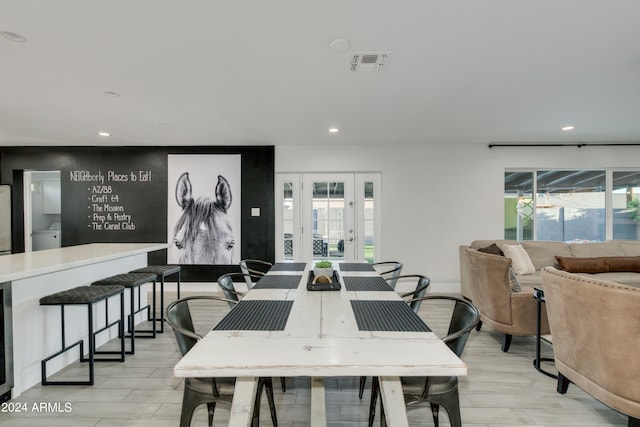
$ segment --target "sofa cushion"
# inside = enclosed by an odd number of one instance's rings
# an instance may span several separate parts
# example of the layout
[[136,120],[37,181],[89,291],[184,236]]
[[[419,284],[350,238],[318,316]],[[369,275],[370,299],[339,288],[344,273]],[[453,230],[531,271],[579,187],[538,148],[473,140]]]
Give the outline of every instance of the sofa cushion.
[[509,279],[511,287],[512,292],[520,292],[523,290],[522,289],[517,276],[516,276],[515,272],[511,266],[509,269]]
[[640,241],[632,241],[629,240],[625,241],[620,241],[620,245],[624,253],[624,256],[640,256]]
[[532,274],[536,272],[535,268],[530,259],[529,256],[522,246],[523,245],[504,245],[503,249],[504,255],[512,260],[512,266],[517,275],[523,275]]
[[537,271],[533,274],[529,275],[516,276],[521,287],[540,288],[542,287],[542,275],[541,271]]
[[625,256],[625,254],[620,243],[615,241],[607,241],[609,242],[586,243],[570,243],[571,252],[571,256],[576,257],[602,257],[621,256]]
[[480,252],[496,255],[500,256],[504,256],[504,252],[497,246],[498,245],[494,243],[484,248],[478,248],[477,250]]
[[556,256],[562,270],[574,273],[598,273],[621,272],[640,272],[640,257],[566,257]]
[[522,241],[521,244],[527,252],[536,270],[540,270],[545,267],[552,266],[559,268],[555,256],[560,256],[571,257],[572,255],[569,244],[563,242],[543,241]]

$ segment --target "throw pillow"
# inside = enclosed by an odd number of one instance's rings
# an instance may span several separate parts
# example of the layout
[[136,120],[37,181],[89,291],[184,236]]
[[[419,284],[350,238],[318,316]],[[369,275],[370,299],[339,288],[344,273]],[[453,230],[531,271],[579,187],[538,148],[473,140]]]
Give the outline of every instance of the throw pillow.
[[503,252],[497,244],[494,243],[486,247],[477,249],[480,252],[491,254],[495,255],[504,256]]
[[504,245],[503,249],[504,255],[512,260],[512,266],[514,270],[517,275],[525,275],[534,274],[536,270],[529,256],[525,250],[521,245]]
[[509,270],[509,278],[512,292],[520,292],[522,291],[521,286],[514,271],[512,267],[510,267]]
[[618,272],[640,272],[640,257],[567,257],[555,256],[562,270],[573,273],[588,273],[593,274],[597,273]]

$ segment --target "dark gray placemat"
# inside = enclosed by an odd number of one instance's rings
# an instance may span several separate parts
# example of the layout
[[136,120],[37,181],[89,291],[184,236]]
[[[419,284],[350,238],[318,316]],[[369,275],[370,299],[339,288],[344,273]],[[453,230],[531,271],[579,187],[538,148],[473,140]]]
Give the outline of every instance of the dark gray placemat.
[[303,271],[306,266],[306,262],[280,262],[274,264],[270,269],[270,271]]
[[289,315],[294,301],[251,300],[247,301],[241,301],[212,329],[217,330],[246,330],[277,331],[284,330]]
[[375,271],[375,270],[371,264],[367,263],[353,263],[341,262],[343,263],[339,263],[340,272],[341,271]]
[[295,289],[299,286],[302,276],[303,275],[274,275],[268,274],[259,279],[252,289]]
[[359,330],[364,331],[389,331],[420,332],[431,332],[429,328],[409,306],[403,301],[392,301],[350,300]]
[[379,276],[363,277],[350,277],[348,276],[343,278],[345,285],[345,289],[348,291],[391,291],[393,290],[383,278]]

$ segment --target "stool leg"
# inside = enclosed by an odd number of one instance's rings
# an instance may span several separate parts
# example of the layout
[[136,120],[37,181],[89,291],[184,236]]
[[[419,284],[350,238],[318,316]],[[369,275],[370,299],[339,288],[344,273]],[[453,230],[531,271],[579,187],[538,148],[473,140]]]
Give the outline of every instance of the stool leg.
[[161,275],[160,294],[160,328],[159,333],[164,333],[164,289],[165,279],[164,275]]
[[95,344],[93,330],[93,315],[92,304],[87,304],[88,318],[88,328],[89,336],[88,334],[89,360],[89,369],[90,375],[89,385],[94,385],[94,367],[95,359],[94,352]]
[[130,352],[127,354],[135,354],[135,323],[134,319],[135,307],[134,301],[135,297],[133,288],[129,288],[130,292],[130,313],[128,317],[128,329],[130,334],[131,348]]
[[124,290],[120,295],[120,315],[119,330],[119,334],[121,353],[120,351],[121,357],[121,361],[125,361],[125,339],[124,324],[125,320],[124,299]]

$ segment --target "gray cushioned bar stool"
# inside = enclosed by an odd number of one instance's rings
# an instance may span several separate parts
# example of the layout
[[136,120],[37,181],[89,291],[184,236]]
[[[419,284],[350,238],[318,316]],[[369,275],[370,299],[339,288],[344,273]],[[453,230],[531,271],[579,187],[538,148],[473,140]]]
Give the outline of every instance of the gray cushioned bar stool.
[[[100,287],[82,286],[46,296],[40,299],[40,305],[59,305],[61,309],[61,350],[41,361],[42,385],[94,385],[94,361],[118,361],[123,362],[125,357],[124,330],[123,320],[124,316],[124,290],[122,286],[113,285]],[[89,381],[47,381],[46,365],[48,361],[62,354],[79,345],[80,361],[89,363]],[[84,358],[84,338],[68,346],[65,342],[65,305],[86,305],[88,314],[88,357]],[[95,338],[98,334],[116,325],[118,326],[118,334],[120,341],[120,351],[95,351]],[[105,326],[94,332],[93,309],[93,304],[105,300]],[[120,294],[120,319],[109,323],[109,315],[108,298]],[[96,358],[95,354],[118,354],[121,358]]]
[[[156,319],[155,315],[156,309],[155,303],[156,285],[156,275],[152,273],[125,273],[108,277],[92,283],[91,286],[105,286],[118,285],[130,290],[129,295],[130,309],[127,323],[131,347],[127,354],[135,354],[135,338],[155,338],[156,334]],[[142,330],[136,330],[135,327],[134,315],[147,309],[147,320],[152,322],[152,329]],[[140,301],[142,284],[153,283],[153,298],[152,307],[148,304],[142,307]],[[137,289],[138,299],[138,309],[135,309],[135,299],[134,289]]]
[[149,265],[149,266],[131,271],[130,273],[152,273],[157,275],[156,280],[160,282],[160,319],[156,319],[160,322],[160,328],[159,333],[164,333],[164,286],[166,277],[176,274],[177,294],[177,299],[180,299],[181,267],[177,265]]

